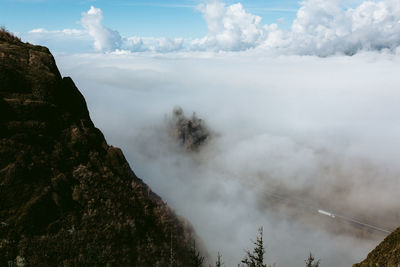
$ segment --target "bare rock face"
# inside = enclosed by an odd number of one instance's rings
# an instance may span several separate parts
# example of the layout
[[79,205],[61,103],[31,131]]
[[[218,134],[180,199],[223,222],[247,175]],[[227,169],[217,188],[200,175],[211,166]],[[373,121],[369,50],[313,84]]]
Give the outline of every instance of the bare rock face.
[[400,267],[400,228],[399,228],[385,238],[372,252],[370,252],[365,260],[358,264],[353,265],[353,267]]
[[51,54],[47,48],[23,43],[2,31],[0,35],[0,266],[168,266],[172,259],[175,266],[191,266],[191,244],[193,231],[187,223],[177,217],[171,209],[138,178],[130,168],[121,150],[107,144],[102,133],[93,124],[89,116],[85,100],[70,78],[62,78]]

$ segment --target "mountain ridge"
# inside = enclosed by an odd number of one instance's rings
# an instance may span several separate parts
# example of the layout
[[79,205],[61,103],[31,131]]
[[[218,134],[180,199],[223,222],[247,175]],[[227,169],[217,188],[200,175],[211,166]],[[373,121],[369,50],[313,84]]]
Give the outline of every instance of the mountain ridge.
[[192,243],[196,235],[190,223],[178,216],[132,171],[121,150],[108,145],[101,131],[95,127],[90,117],[85,100],[70,77],[62,77],[48,48],[24,43],[2,30],[0,37],[0,266],[7,266],[99,266],[166,266],[173,260],[176,266],[190,266],[193,254]]

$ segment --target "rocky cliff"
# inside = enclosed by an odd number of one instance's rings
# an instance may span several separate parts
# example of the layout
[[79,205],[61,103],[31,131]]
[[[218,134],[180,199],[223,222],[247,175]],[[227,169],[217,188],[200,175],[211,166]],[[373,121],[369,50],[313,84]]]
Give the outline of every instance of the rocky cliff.
[[102,133],[92,124],[84,98],[69,77],[62,78],[51,54],[47,48],[24,43],[2,30],[0,37],[0,266],[168,266],[172,260],[175,266],[191,266],[192,231],[190,226],[175,215],[173,211],[134,174],[120,149],[108,145]]
[[369,253],[366,259],[362,262],[353,266],[354,267],[400,267],[400,228],[399,228],[385,238],[383,242],[378,245],[373,251]]

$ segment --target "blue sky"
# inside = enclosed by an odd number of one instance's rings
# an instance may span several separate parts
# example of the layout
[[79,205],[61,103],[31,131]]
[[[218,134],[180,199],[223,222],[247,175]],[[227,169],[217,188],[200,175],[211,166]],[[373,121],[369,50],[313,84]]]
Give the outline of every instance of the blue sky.
[[120,0],[0,0],[0,23],[25,41],[46,46],[56,52],[158,52],[165,53],[180,51],[243,51],[257,48],[282,53],[325,56],[341,53],[350,55],[362,50],[400,50],[400,0],[302,0],[245,0],[138,0],[134,1]]
[[[207,26],[196,6],[200,4],[202,0],[152,0],[148,1],[142,0],[135,1],[121,0],[50,0],[0,0],[0,24],[5,26],[13,32],[26,32],[33,29],[42,28],[49,30],[71,29],[82,28],[79,24],[81,13],[87,11],[91,5],[102,9],[104,16],[104,24],[110,28],[118,30],[123,36],[183,37],[188,38],[197,38],[205,35],[207,31]],[[294,0],[244,0],[240,1],[226,0],[227,5],[239,2],[243,4],[244,8],[253,14],[261,16],[263,24],[276,23],[280,18],[282,28],[289,27],[300,4]]]

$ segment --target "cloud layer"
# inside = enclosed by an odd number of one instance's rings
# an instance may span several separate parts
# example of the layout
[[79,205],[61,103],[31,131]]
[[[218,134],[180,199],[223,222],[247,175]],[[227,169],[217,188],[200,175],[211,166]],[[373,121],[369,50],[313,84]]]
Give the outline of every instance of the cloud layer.
[[[389,229],[399,226],[400,207],[398,201],[400,167],[397,160],[400,156],[399,83],[398,67],[400,56],[390,53],[359,53],[353,56],[334,56],[326,58],[311,56],[266,56],[262,50],[250,50],[239,53],[172,53],[151,55],[147,53],[125,54],[60,55],[56,57],[63,74],[72,76],[86,98],[94,122],[105,134],[109,143],[121,147],[136,173],[181,214],[191,221],[214,257],[219,249],[227,266],[236,266],[255,237],[258,226],[264,225],[268,264],[276,262],[278,266],[300,266],[311,250],[327,266],[346,267],[360,260],[379,243],[385,234],[366,231],[345,221],[334,220],[317,212],[321,209]],[[169,137],[167,122],[175,105],[180,105],[189,116],[194,111],[215,134],[199,152],[189,154]]]
[[[208,35],[194,40],[189,40],[181,38],[163,38],[121,37],[118,31],[109,29],[102,24],[103,15],[101,10],[92,6],[87,12],[82,13],[81,24],[85,30],[75,30],[79,36],[66,33],[62,36],[63,31],[47,32],[47,34],[56,38],[74,39],[80,41],[89,39],[81,36],[83,31],[92,38],[94,49],[98,51],[122,51],[141,52],[145,51],[160,52],[189,51],[241,51],[251,49],[258,49],[274,53],[326,56],[336,54],[343,54],[352,55],[360,51],[379,51],[387,49],[395,52],[400,45],[400,2],[396,0],[364,1],[357,6],[349,8],[343,7],[343,1],[337,0],[307,0],[303,1],[289,30],[280,29],[278,24],[263,25],[260,17],[247,12],[240,3],[227,5],[219,0],[208,0],[198,6],[198,10],[202,13],[208,28]],[[32,30],[25,39],[37,41],[45,35],[45,31]]]

